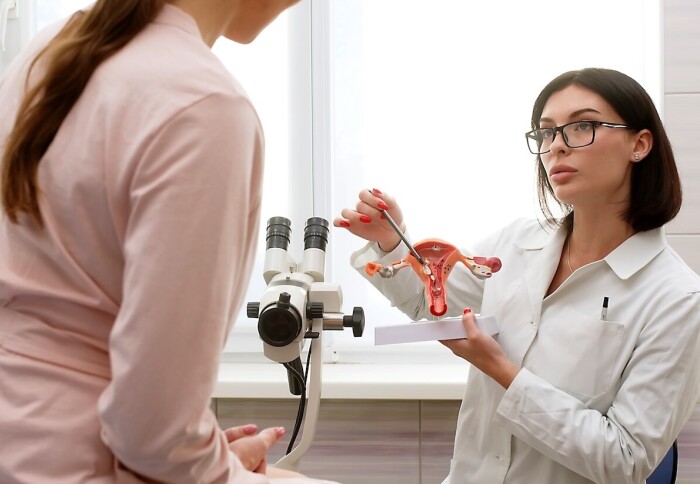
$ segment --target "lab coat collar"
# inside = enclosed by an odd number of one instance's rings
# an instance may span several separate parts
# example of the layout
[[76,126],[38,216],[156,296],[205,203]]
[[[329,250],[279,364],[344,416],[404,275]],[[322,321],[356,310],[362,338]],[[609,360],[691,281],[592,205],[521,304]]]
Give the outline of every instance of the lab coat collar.
[[561,237],[565,237],[564,231],[561,227],[557,228],[553,228],[547,225],[544,221],[538,220],[539,227],[535,227],[533,226],[527,227],[527,233],[521,232],[516,238],[514,244],[519,248],[526,250],[541,250],[550,243],[550,241],[558,235]]
[[659,228],[637,233],[628,239],[615,249],[604,259],[620,279],[625,280],[629,278],[645,266],[664,249],[666,245],[665,232],[664,227]]
[[540,225],[530,224],[515,239],[515,245],[526,252],[525,259],[527,266],[525,274],[527,290],[532,309],[533,323],[539,323],[543,301],[559,263],[563,244],[567,233],[563,228],[553,229],[540,221]]
[[[629,278],[645,266],[666,247],[665,229],[661,227],[656,229],[637,233],[625,241],[603,259],[621,280],[625,280]],[[553,243],[557,247],[560,253],[565,237],[565,229],[560,227],[554,230],[545,228],[524,235],[514,241],[516,246],[525,250],[540,250]]]

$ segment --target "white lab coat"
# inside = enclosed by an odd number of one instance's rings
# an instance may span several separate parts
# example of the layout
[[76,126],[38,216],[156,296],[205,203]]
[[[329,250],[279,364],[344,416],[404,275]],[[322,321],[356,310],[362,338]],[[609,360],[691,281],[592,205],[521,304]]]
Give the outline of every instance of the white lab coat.
[[[479,281],[459,264],[448,279],[448,315],[460,315],[466,306],[483,315],[495,315],[501,332],[496,338],[511,361],[523,368],[507,391],[479,370],[471,368],[458,420],[454,454],[448,479],[449,484],[544,483],[643,483],[662,458],[690,416],[700,394],[700,279],[667,244],[662,228],[635,234],[603,259],[579,268],[553,294],[544,297],[558,265],[565,237],[565,230],[544,230],[538,221],[519,220],[481,243],[466,255],[500,257],[504,267],[487,281]],[[351,263],[397,307],[414,319],[431,318],[418,277],[409,269],[402,270],[392,279],[365,276],[364,264],[375,260],[385,264],[402,258],[407,251],[402,245],[387,255],[374,244],[369,244],[352,255]],[[602,298],[610,297],[607,319],[601,319]]]

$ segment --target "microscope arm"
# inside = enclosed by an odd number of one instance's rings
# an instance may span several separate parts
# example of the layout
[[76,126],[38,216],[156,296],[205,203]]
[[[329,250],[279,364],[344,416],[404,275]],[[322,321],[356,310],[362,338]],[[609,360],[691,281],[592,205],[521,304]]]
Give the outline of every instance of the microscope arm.
[[311,356],[310,381],[307,388],[308,399],[301,439],[295,448],[289,453],[276,462],[275,466],[280,468],[294,471],[298,471],[301,458],[308,450],[312,444],[314,439],[317,425],[320,403],[321,394],[322,366],[322,355],[323,319],[314,319],[312,323],[312,331],[318,333],[318,338],[314,339],[312,344],[316,347]]

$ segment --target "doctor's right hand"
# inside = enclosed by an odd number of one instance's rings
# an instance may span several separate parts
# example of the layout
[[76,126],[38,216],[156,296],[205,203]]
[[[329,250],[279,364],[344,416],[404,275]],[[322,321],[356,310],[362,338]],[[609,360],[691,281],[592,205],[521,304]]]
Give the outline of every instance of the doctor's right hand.
[[404,233],[406,228],[401,210],[393,197],[376,189],[369,190],[365,189],[359,193],[359,199],[354,210],[346,208],[341,210],[341,216],[334,219],[333,223],[335,227],[345,228],[355,235],[369,241],[378,243],[380,248],[386,252],[392,251],[401,241],[389,222],[385,220],[381,210],[386,210],[397,225]]

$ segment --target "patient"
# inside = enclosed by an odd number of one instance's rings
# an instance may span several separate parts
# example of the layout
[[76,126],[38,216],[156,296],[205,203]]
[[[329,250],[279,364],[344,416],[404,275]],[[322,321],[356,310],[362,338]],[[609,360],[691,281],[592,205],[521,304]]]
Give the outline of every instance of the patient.
[[281,428],[259,430],[253,425],[221,430],[209,406],[219,367],[219,357],[247,286],[258,231],[263,167],[263,137],[259,119],[246,93],[209,49],[220,36],[246,44],[296,0],[98,0],[87,10],[39,34],[0,78],[0,144],[3,215],[0,226],[0,483],[220,483],[317,482],[295,473],[267,467],[266,451],[285,433]]

